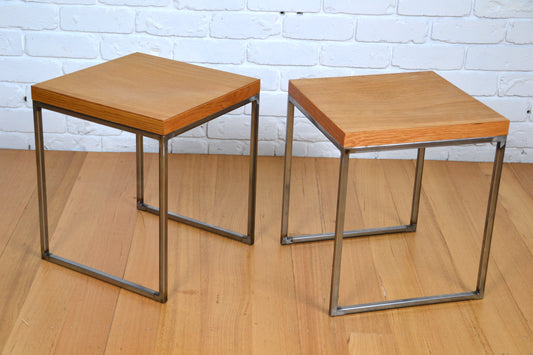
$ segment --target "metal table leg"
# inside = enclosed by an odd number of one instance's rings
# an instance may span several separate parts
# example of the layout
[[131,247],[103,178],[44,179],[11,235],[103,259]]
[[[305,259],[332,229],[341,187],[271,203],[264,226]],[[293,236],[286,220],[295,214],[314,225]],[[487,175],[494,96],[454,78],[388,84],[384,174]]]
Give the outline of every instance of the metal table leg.
[[[249,100],[252,104],[251,124],[250,147],[249,180],[248,210],[247,225],[247,233],[244,234],[233,231],[192,218],[171,212],[167,212],[169,219],[211,232],[222,236],[252,245],[254,243],[255,229],[256,182],[257,178],[257,154],[258,132],[259,106],[259,97],[257,96]],[[143,157],[142,136],[137,135],[136,147],[137,147],[136,159],[137,163],[137,209],[158,215],[160,212],[159,208],[150,205],[144,202],[143,171]]]
[[[254,244],[257,164],[257,153],[259,106],[259,96],[256,95],[216,113],[180,130],[163,136],[125,126],[50,105],[34,101],[33,105],[36,151],[41,249],[42,258],[49,261],[123,288],[163,303],[168,299],[168,218],[249,244]],[[47,109],[130,132],[136,134],[136,178],[137,208],[154,214],[159,215],[159,292],[140,285],[53,254],[49,250],[49,244],[45,168],[42,117],[42,107]],[[248,214],[247,235],[245,235],[199,221],[194,219],[168,212],[168,141],[173,137],[243,105],[252,102],[250,151]],[[144,203],[144,167],[143,136],[157,139],[159,143],[159,209]]]
[[259,120],[259,98],[258,98],[252,102],[251,126],[250,139],[250,147],[249,170],[249,181],[248,204],[247,234],[246,238],[243,241],[251,245],[254,243],[255,235],[255,215],[256,197],[257,175],[258,132]]
[[413,195],[411,213],[410,225],[413,231],[417,230],[416,229],[418,218],[419,207],[421,191],[423,170],[425,154],[425,148],[420,148],[418,149],[416,166],[415,179],[413,191]]
[[334,253],[333,260],[332,275],[330,299],[330,315],[338,308],[338,300],[342,252],[345,212],[347,185],[347,181],[349,166],[349,159],[350,153],[343,149],[341,152],[337,200],[337,205],[335,231]]
[[[413,306],[456,301],[479,299],[483,297],[491,242],[494,219],[506,141],[506,136],[472,138],[442,141],[437,141],[380,146],[345,148],[338,142],[305,111],[294,99],[289,96],[288,101],[283,193],[282,202],[281,237],[281,244],[290,244],[334,239],[334,249],[329,312],[331,316]],[[488,142],[497,143],[488,205],[478,275],[476,291],[439,295],[387,301],[346,306],[338,306],[338,302],[343,238],[407,232],[412,232],[416,230],[418,219],[425,151],[426,147],[482,143]],[[348,231],[344,231],[344,224],[349,154],[358,152],[403,149],[418,148],[415,177],[414,182],[410,223],[406,225]],[[293,236],[288,236],[288,226],[293,135],[294,111],[295,106],[341,151],[335,232]]]
[[[281,245],[330,240],[335,239],[335,233],[325,233],[288,236],[288,224],[289,210],[291,169],[293,132],[294,110],[294,106],[290,100],[288,104],[289,108],[288,111],[285,159],[282,212],[281,239]],[[405,225],[343,231],[343,237],[348,238],[361,237],[388,234],[411,232],[416,231],[421,190],[423,169],[425,153],[425,148],[419,148],[417,158],[416,169],[413,193],[410,224]]]
[[281,229],[281,244],[288,244],[288,221],[289,213],[290,191],[290,185],[292,162],[293,135],[294,117],[294,104],[288,99],[287,108],[286,135],[286,139],[284,167],[284,180],[283,189],[282,206]]
[[42,118],[42,108],[35,105],[33,106],[34,122],[34,127],[36,150],[37,176],[38,184],[39,217],[40,236],[41,248],[41,258],[46,259],[49,254],[48,220],[47,211],[46,181],[45,172],[44,148]]
[[[341,166],[337,212],[337,218],[335,242],[335,248],[333,260],[333,268],[330,303],[330,315],[335,316],[372,311],[449,302],[479,299],[483,298],[492,236],[493,227],[502,168],[505,148],[505,141],[498,141],[495,156],[488,203],[480,261],[478,272],[477,286],[475,291],[412,298],[346,306],[338,306],[338,294],[340,274],[340,265],[342,253],[342,227],[344,220],[344,202],[345,198],[340,194],[346,192],[343,186],[345,183],[343,176],[347,173],[344,172],[342,161]],[[415,183],[415,196],[417,188]]]
[[[42,258],[51,262],[123,288],[149,298],[162,302],[166,302],[167,296],[167,219],[165,214],[160,217],[159,234],[159,245],[160,249],[159,258],[159,292],[143,286],[95,269],[78,263],[51,253],[49,246],[45,169],[42,116],[42,108],[34,103],[34,121],[36,148],[37,172],[38,183],[41,254]],[[168,139],[164,137],[160,137],[160,184],[159,188],[160,196],[160,202],[166,211],[167,207],[167,163]]]
[[159,288],[158,301],[163,303],[167,301],[168,277],[168,195],[168,139],[162,136],[159,140],[159,206],[160,210],[159,219]]
[[484,229],[483,241],[481,253],[476,292],[478,293],[481,299],[484,295],[485,286],[490,250],[491,242],[498,195],[504,157],[506,141],[497,143],[495,158],[493,168],[488,204]]
[[141,207],[144,203],[144,157],[143,136],[137,133],[136,136],[136,177],[137,199],[137,208],[141,210]]

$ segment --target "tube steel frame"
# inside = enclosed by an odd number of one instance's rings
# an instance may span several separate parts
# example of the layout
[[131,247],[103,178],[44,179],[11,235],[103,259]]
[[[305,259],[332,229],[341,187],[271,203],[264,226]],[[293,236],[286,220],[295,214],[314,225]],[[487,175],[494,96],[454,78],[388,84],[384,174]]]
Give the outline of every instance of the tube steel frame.
[[[258,120],[259,116],[259,95],[255,95],[249,98],[183,128],[166,135],[160,135],[86,115],[36,101],[33,102],[38,189],[39,216],[41,255],[43,259],[120,287],[162,303],[168,301],[168,218],[177,221],[251,245],[254,244],[257,164]],[[159,287],[157,291],[51,253],[49,241],[44,151],[42,109],[53,111],[119,129],[136,134],[136,163],[137,209],[159,215]],[[168,211],[168,141],[172,138],[248,103],[252,103],[250,147],[249,184],[247,234],[242,234],[180,215]],[[144,204],[144,187],[143,140],[144,136],[158,140],[159,146],[159,208]]]
[[[506,142],[506,136],[487,137],[477,138],[377,146],[345,148],[338,142],[299,105],[290,95],[288,99],[283,195],[282,205],[281,245],[326,240],[334,240],[334,246],[329,313],[333,316],[439,303],[479,299],[483,298],[484,294],[495,213]],[[426,147],[461,145],[476,143],[496,143],[496,148],[488,204],[486,215],[478,273],[476,290],[474,291],[378,302],[345,306],[338,306],[341,261],[343,239],[347,238],[416,231],[419,207],[425,152]],[[344,231],[344,224],[349,160],[350,154],[361,152],[406,149],[418,148],[410,221],[408,225],[348,231]],[[294,109],[295,105],[340,151],[340,161],[336,216],[335,232],[309,235],[288,236],[288,227],[292,150],[294,115]]]

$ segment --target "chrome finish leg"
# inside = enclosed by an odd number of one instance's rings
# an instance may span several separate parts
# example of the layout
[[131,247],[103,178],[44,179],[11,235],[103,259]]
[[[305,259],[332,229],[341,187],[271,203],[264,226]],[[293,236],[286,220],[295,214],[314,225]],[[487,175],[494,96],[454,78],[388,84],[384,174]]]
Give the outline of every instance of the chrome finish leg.
[[281,232],[281,238],[280,240],[281,244],[289,244],[291,239],[288,239],[288,221],[289,213],[290,191],[290,185],[292,161],[293,137],[294,115],[294,104],[288,99],[287,110],[286,133],[285,160],[284,163],[284,179],[282,203]]
[[346,199],[348,170],[349,166],[349,151],[341,150],[339,180],[338,184],[337,207],[336,216],[335,237],[331,285],[330,304],[330,314],[333,316],[338,307],[339,288],[342,250],[343,237]]
[[251,245],[254,243],[255,231],[255,216],[256,194],[257,166],[258,135],[259,102],[259,98],[258,98],[252,102],[251,132],[250,135],[250,151],[249,182],[248,209],[248,215],[247,238],[246,242]]
[[42,116],[42,108],[34,104],[33,106],[35,139],[36,153],[37,171],[38,193],[39,213],[40,240],[41,246],[41,256],[44,260],[48,257],[49,251],[49,241],[48,226],[47,207],[46,184],[45,170],[44,151]]
[[141,210],[141,207],[144,202],[144,168],[143,145],[143,136],[140,134],[136,134],[136,176],[137,198],[137,208]]
[[412,231],[416,230],[419,208],[422,180],[424,162],[425,154],[425,148],[419,148],[417,156],[416,169],[414,187],[412,203],[411,217],[410,222],[410,226],[412,226]]
[[498,142],[496,150],[493,168],[487,211],[484,229],[483,241],[479,266],[476,292],[479,293],[481,299],[484,295],[485,285],[492,237],[493,227],[497,202],[499,187],[501,177],[506,141]]
[[168,139],[162,136],[159,140],[159,208],[160,212],[159,217],[159,287],[158,300],[163,303],[167,301],[168,277],[167,278],[168,264]]

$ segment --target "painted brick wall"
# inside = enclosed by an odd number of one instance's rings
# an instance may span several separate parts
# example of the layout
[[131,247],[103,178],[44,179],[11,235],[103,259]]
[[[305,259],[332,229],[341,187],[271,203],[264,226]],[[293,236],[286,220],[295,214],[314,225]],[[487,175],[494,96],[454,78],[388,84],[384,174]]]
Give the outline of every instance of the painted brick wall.
[[[287,84],[291,78],[369,74],[422,70],[434,70],[464,90],[512,120],[506,157],[507,161],[533,162],[533,1],[526,0],[185,0],[1,0],[0,5],[0,148],[26,149],[34,146],[30,90],[31,84],[137,51],[262,78],[259,151],[265,155],[283,155]],[[135,138],[130,134],[44,111],[45,142],[47,149],[70,149],[104,151],[133,151]],[[250,107],[245,107],[171,141],[171,152],[242,154],[248,153],[249,119]],[[294,154],[305,156],[336,156],[336,150],[301,114],[296,117]],[[489,145],[467,148],[428,149],[428,158],[437,159],[492,160],[493,151]],[[383,157],[414,158],[414,152],[402,152],[362,155],[369,158]],[[155,151],[156,145],[147,138],[147,151]]]

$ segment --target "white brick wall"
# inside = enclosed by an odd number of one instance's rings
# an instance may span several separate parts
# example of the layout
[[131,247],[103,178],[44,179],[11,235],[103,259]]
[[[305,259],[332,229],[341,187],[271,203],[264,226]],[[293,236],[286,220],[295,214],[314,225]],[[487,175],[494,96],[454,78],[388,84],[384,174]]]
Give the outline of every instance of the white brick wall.
[[[533,2],[528,0],[153,0],[13,0],[0,2],[0,148],[28,149],[34,146],[30,85],[137,51],[198,64],[261,79],[259,154],[283,155],[288,79],[375,74],[416,70],[433,70],[512,121],[506,157],[508,161],[533,162]],[[109,151],[133,151],[135,146],[134,135],[58,114],[45,111],[43,115],[46,149],[67,149]],[[170,151],[176,153],[247,154],[249,150],[250,110],[249,105],[171,140]],[[294,154],[313,156],[337,156],[337,151],[318,130],[296,110]],[[428,149],[428,159],[492,160],[493,152],[489,146]],[[365,158],[414,158],[408,151],[364,154]],[[154,140],[146,139],[145,150],[155,152],[158,148]]]
[[[256,38],[262,39],[277,35],[281,32],[280,16],[276,14],[256,14],[242,13],[220,12],[213,16],[210,23],[210,37],[219,38],[245,39]],[[248,29],[245,31],[241,30],[244,28]]]
[[4,82],[0,83],[0,107],[4,108],[8,108],[20,107],[24,105],[24,97],[25,93],[24,86],[19,84],[15,84]]
[[252,42],[248,45],[247,58],[249,62],[262,65],[280,65],[309,66],[318,64],[317,44],[313,42],[307,42],[301,41],[297,42],[283,41],[276,40],[278,41],[256,41]]
[[335,66],[361,68],[386,68],[390,63],[390,47],[386,45],[374,44],[375,45],[365,44],[326,44],[322,46],[320,53],[320,64],[327,66]]
[[220,0],[216,1],[210,0],[174,0],[175,6],[179,9],[202,10],[217,10],[221,11],[228,10],[240,10],[244,9],[244,4],[245,0]]
[[521,21],[512,21],[509,26],[506,39],[511,43],[524,44],[533,44],[533,21],[529,20],[523,20]]
[[167,58],[172,58],[172,50],[173,44],[172,39],[138,35],[138,36],[133,37],[118,35],[103,35],[100,41],[100,49],[102,59],[109,60],[113,59],[135,52],[141,52]]
[[423,46],[410,45],[408,46],[400,46],[394,48],[392,56],[392,65],[403,69],[416,70],[432,69],[433,70],[456,70],[461,69],[464,59],[464,48],[456,46],[443,46],[439,45]]
[[[175,41],[174,48],[174,59],[186,62],[207,63],[242,64],[245,59],[245,53],[246,43],[234,40],[194,39],[183,38]],[[205,48],[209,48],[208,52]]]
[[324,0],[324,8],[325,12],[336,13],[361,14],[370,14],[374,15],[391,14],[395,11],[395,0],[375,0],[371,1],[363,0]]
[[436,16],[466,16],[470,13],[472,5],[472,0],[448,0],[444,1],[440,0],[398,0],[398,13],[402,15]]
[[23,53],[22,36],[22,32],[18,31],[6,30],[0,30],[0,55],[22,55]]
[[82,58],[89,59],[95,59],[98,55],[98,41],[93,35],[65,33],[57,33],[53,32],[47,33],[34,32],[28,33],[25,37],[25,53],[31,56],[48,57]]
[[60,61],[55,60],[38,58],[20,57],[0,57],[0,82],[15,82],[28,83],[44,81],[61,75],[62,74]]
[[480,17],[501,18],[526,17],[533,18],[533,2],[526,0],[476,0],[474,10],[476,15]]
[[[267,1],[261,0],[247,0],[248,9],[255,11],[273,11],[278,12],[282,11],[301,12],[319,12],[321,7],[321,0],[271,0]],[[213,3],[217,1],[212,0]]]
[[70,7],[66,6],[61,8],[60,15],[60,25],[62,30],[70,31],[89,32],[120,33],[131,33],[134,28],[134,21],[135,11],[128,9],[119,9],[111,6],[105,7],[76,6]]
[[357,21],[357,28],[356,37],[357,41],[366,42],[381,42],[404,43],[423,43],[427,40],[428,28],[428,21],[424,19],[397,18],[393,19],[374,17],[363,17]]
[[283,34],[285,38],[319,40],[330,40],[345,41],[353,38],[354,28],[354,22],[351,17],[335,16],[331,16],[312,15],[308,16],[298,15],[289,15],[285,17],[284,24],[284,29]]
[[499,96],[510,96],[533,97],[533,74],[515,74],[508,73],[500,75],[499,90]]
[[136,32],[145,32],[149,34],[161,36],[197,37],[205,37],[208,33],[209,15],[202,13],[183,11],[160,10],[153,10],[138,12],[136,20]]
[[[169,4],[169,0],[100,0],[98,1],[105,4],[114,5],[119,5],[140,6],[165,6]],[[86,0],[91,3],[93,3],[89,0]],[[77,0],[72,0],[75,1]]]
[[461,19],[448,19],[434,22],[432,30],[432,39],[445,42],[454,43],[499,43],[503,41],[505,37],[507,23],[503,20],[490,20],[476,21]]
[[469,48],[467,53],[465,65],[465,69],[497,70],[502,71],[525,71],[523,70],[529,71],[533,70],[533,46],[512,46],[506,45],[504,46],[478,46]]
[[57,6],[52,6],[37,4],[26,4],[3,2],[0,6],[0,27],[11,28],[19,28],[27,30],[37,30],[54,29],[58,27],[58,20],[57,16],[58,10]]

